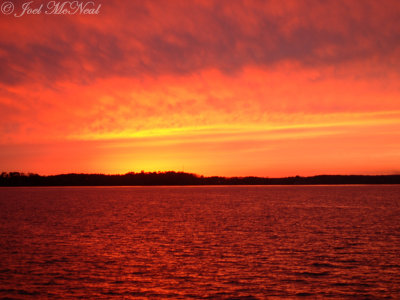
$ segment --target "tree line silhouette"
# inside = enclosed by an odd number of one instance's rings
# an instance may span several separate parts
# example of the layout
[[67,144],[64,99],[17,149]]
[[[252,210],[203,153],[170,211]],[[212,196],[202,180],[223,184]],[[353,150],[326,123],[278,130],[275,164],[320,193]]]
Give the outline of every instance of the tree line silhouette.
[[322,175],[306,177],[299,176],[279,178],[257,177],[252,176],[244,177],[222,177],[218,176],[206,177],[190,173],[169,171],[170,172],[144,172],[136,173],[132,172],[121,175],[91,174],[65,174],[44,176],[30,173],[26,174],[17,172],[3,172],[0,176],[0,186],[145,186],[168,185],[319,185],[342,184],[400,184],[400,175]]

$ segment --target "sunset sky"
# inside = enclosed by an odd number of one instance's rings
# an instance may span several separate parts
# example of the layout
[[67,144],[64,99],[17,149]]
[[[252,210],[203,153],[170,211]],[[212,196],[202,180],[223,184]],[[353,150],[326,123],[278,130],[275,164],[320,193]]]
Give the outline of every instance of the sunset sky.
[[[76,173],[116,173],[175,170],[207,175],[236,176],[254,175],[276,177],[280,176],[328,174],[400,174],[400,0],[308,1],[166,0],[138,1],[94,0],[94,6],[101,5],[98,15],[66,15],[44,14],[47,1],[33,0],[32,8],[45,4],[41,14],[16,17],[14,13],[0,15],[0,171],[32,172],[41,174]],[[14,4],[15,12],[21,12],[24,1],[8,0]]]

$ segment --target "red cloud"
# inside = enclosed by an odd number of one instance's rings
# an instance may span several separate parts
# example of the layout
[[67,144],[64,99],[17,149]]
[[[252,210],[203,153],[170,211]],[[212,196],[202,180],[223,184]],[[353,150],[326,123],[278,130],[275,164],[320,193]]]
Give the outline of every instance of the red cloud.
[[101,3],[101,14],[94,16],[56,16],[52,15],[28,16],[19,19],[11,16],[2,17],[0,25],[1,32],[0,57],[2,68],[0,79],[4,84],[16,84],[27,81],[53,82],[58,79],[86,83],[94,79],[112,76],[139,77],[144,75],[186,74],[210,68],[218,69],[229,74],[249,65],[268,68],[282,61],[293,61],[305,66],[338,65],[356,61],[372,61],[395,70],[400,70],[398,33],[400,29],[398,14],[400,3],[395,0],[382,2],[370,1],[355,2],[343,1],[202,1],[198,2],[166,1],[117,1]]

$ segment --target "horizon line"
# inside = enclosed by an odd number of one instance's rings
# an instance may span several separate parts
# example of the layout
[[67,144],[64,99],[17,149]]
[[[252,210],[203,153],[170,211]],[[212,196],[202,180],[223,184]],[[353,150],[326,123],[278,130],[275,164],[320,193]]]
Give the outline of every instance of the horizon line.
[[138,172],[132,171],[124,173],[96,173],[74,172],[51,174],[46,175],[32,172],[6,171],[1,171],[0,176],[3,177],[3,174],[18,174],[21,176],[37,176],[46,177],[68,175],[92,175],[115,176],[121,176],[133,174],[163,174],[172,173],[192,175],[201,178],[201,177],[206,178],[220,177],[221,178],[260,178],[273,179],[296,178],[308,178],[324,176],[363,176],[367,177],[388,176],[400,176],[400,173],[382,174],[334,174],[324,173],[313,175],[295,175],[272,177],[274,176],[262,176],[250,175],[240,176],[236,175],[232,176],[214,175],[207,175],[199,174],[191,172],[183,171],[167,170],[169,171],[142,171]]

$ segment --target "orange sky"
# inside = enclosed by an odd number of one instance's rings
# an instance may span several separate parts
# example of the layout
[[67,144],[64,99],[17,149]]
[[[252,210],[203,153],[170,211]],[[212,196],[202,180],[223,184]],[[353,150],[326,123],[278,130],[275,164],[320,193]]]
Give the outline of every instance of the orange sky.
[[[0,13],[0,171],[15,171],[48,174],[75,172],[125,173],[132,171],[184,171],[207,175],[240,176],[279,176],[329,174],[391,174],[400,172],[400,2],[396,0],[370,1],[223,1],[177,1],[173,0],[131,1],[115,1],[95,0],[95,6],[101,4],[99,15],[46,15],[43,10],[41,14],[17,17]],[[46,5],[48,1],[34,0],[32,8]],[[12,0],[18,13],[24,1]]]

